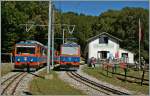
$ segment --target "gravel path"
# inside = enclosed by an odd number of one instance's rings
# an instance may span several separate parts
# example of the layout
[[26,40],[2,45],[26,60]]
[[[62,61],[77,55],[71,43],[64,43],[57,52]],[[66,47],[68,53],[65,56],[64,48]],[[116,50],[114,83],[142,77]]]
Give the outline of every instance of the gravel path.
[[[31,93],[29,91],[29,84],[32,79],[33,79],[34,75],[30,74],[28,74],[20,83],[16,90],[16,91],[15,95],[20,95],[18,96],[27,95],[31,95]],[[34,74],[38,75],[38,73],[42,71],[47,67],[43,68],[33,73]]]
[[[16,89],[16,90],[14,94],[15,95],[19,96],[26,95],[31,95],[31,93],[29,93],[29,86],[28,86],[31,80],[33,79],[34,75],[33,75],[29,73],[20,81],[20,82],[17,88]],[[19,72],[11,72],[5,75],[6,76],[1,77],[1,82],[5,81],[6,79]],[[40,72],[44,70],[46,68],[43,68],[33,73],[33,74],[37,74],[36,75]],[[6,83],[7,85],[7,82]],[[5,88],[5,85],[4,86]],[[3,87],[2,86],[2,88],[3,88]],[[8,93],[9,95],[9,92]]]
[[7,79],[8,78],[12,76],[13,75],[17,74],[19,72],[9,72],[9,73],[1,77],[1,83]]
[[60,71],[56,73],[60,74],[58,75],[60,79],[70,84],[70,86],[71,86],[82,91],[83,91],[83,93],[87,94],[85,95],[94,96],[104,96],[107,94],[102,93],[87,86],[82,83],[79,82],[71,78],[67,75],[65,71]]

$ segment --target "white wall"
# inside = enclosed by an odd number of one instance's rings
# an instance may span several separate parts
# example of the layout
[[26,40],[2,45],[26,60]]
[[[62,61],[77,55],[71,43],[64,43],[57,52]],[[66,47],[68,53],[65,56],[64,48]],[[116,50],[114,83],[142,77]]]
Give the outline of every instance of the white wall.
[[89,52],[88,56],[89,60],[92,56],[93,57],[97,58],[97,52],[100,51],[110,51],[110,53],[112,53],[115,58],[115,54],[118,50],[119,52],[119,45],[116,40],[115,40],[111,38],[109,38],[108,43],[109,44],[99,44],[99,38],[98,38],[94,40],[89,43],[88,48],[89,48],[88,51]]
[[118,52],[119,52],[119,58],[121,58],[121,54],[124,53],[128,53],[129,59],[129,63],[134,63],[134,54],[130,52],[123,49],[119,48],[119,42],[116,40],[112,38],[109,38],[108,43],[109,44],[99,44],[99,38],[98,38],[94,40],[90,42],[89,41],[88,48],[88,58],[89,60],[92,56],[93,57],[97,58],[97,52],[100,51],[108,51],[113,54],[113,57],[115,57],[115,53]]
[[121,58],[123,52],[124,53],[128,53],[129,63],[134,63],[134,54],[133,53],[126,50],[120,48],[119,53],[119,58]]

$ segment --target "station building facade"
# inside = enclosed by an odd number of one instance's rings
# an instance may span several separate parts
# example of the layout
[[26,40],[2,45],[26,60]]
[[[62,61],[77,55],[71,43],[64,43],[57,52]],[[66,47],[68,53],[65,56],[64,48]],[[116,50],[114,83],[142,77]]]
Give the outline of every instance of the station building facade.
[[126,57],[126,62],[128,63],[132,63],[133,65],[134,61],[134,53],[124,49],[120,48],[119,43],[123,41],[122,40],[111,35],[105,32],[102,33],[87,40],[87,45],[85,51],[86,49],[85,53],[89,62],[90,58],[94,57],[95,58],[98,60],[103,60],[111,58],[112,59],[123,59],[121,58]]

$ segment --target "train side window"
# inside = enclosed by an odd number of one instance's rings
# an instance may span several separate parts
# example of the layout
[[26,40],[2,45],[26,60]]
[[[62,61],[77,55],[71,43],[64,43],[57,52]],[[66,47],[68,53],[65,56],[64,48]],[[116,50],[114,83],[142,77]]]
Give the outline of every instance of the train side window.
[[37,47],[37,53],[40,54],[40,47]]
[[46,56],[47,54],[47,50],[45,48],[44,52]]
[[40,54],[43,55],[43,51],[41,47],[40,48]]
[[42,55],[45,55],[43,56],[47,55],[47,50],[46,49],[42,49]]
[[47,55],[45,53],[45,49],[43,49],[42,55],[46,56],[44,55]]
[[44,53],[44,50],[42,50],[42,55],[46,55]]

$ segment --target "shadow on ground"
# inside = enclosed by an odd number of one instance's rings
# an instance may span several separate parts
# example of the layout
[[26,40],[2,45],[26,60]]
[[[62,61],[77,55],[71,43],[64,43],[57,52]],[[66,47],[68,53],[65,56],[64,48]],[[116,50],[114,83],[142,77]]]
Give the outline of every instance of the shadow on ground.
[[[125,81],[125,78],[118,77],[116,78],[124,82],[134,83],[141,84],[141,82],[139,81],[132,80],[126,79]],[[143,82],[142,85],[146,85],[149,86],[149,83]]]
[[36,77],[43,79],[45,79],[45,77],[39,75],[33,74],[35,73],[27,72],[30,74],[35,76]]
[[26,91],[22,92],[26,95],[32,95],[32,93]]
[[106,77],[112,78],[112,76],[108,76],[111,74],[107,75],[106,74],[108,73],[104,74],[103,72],[97,72]]
[[12,72],[34,72],[39,70],[43,68],[44,67],[46,66],[41,67],[32,69],[30,69],[26,68],[28,67],[17,69],[13,69]]
[[55,71],[78,71],[76,69],[66,68],[68,67],[64,68],[59,67],[61,66],[57,66],[52,69]]

